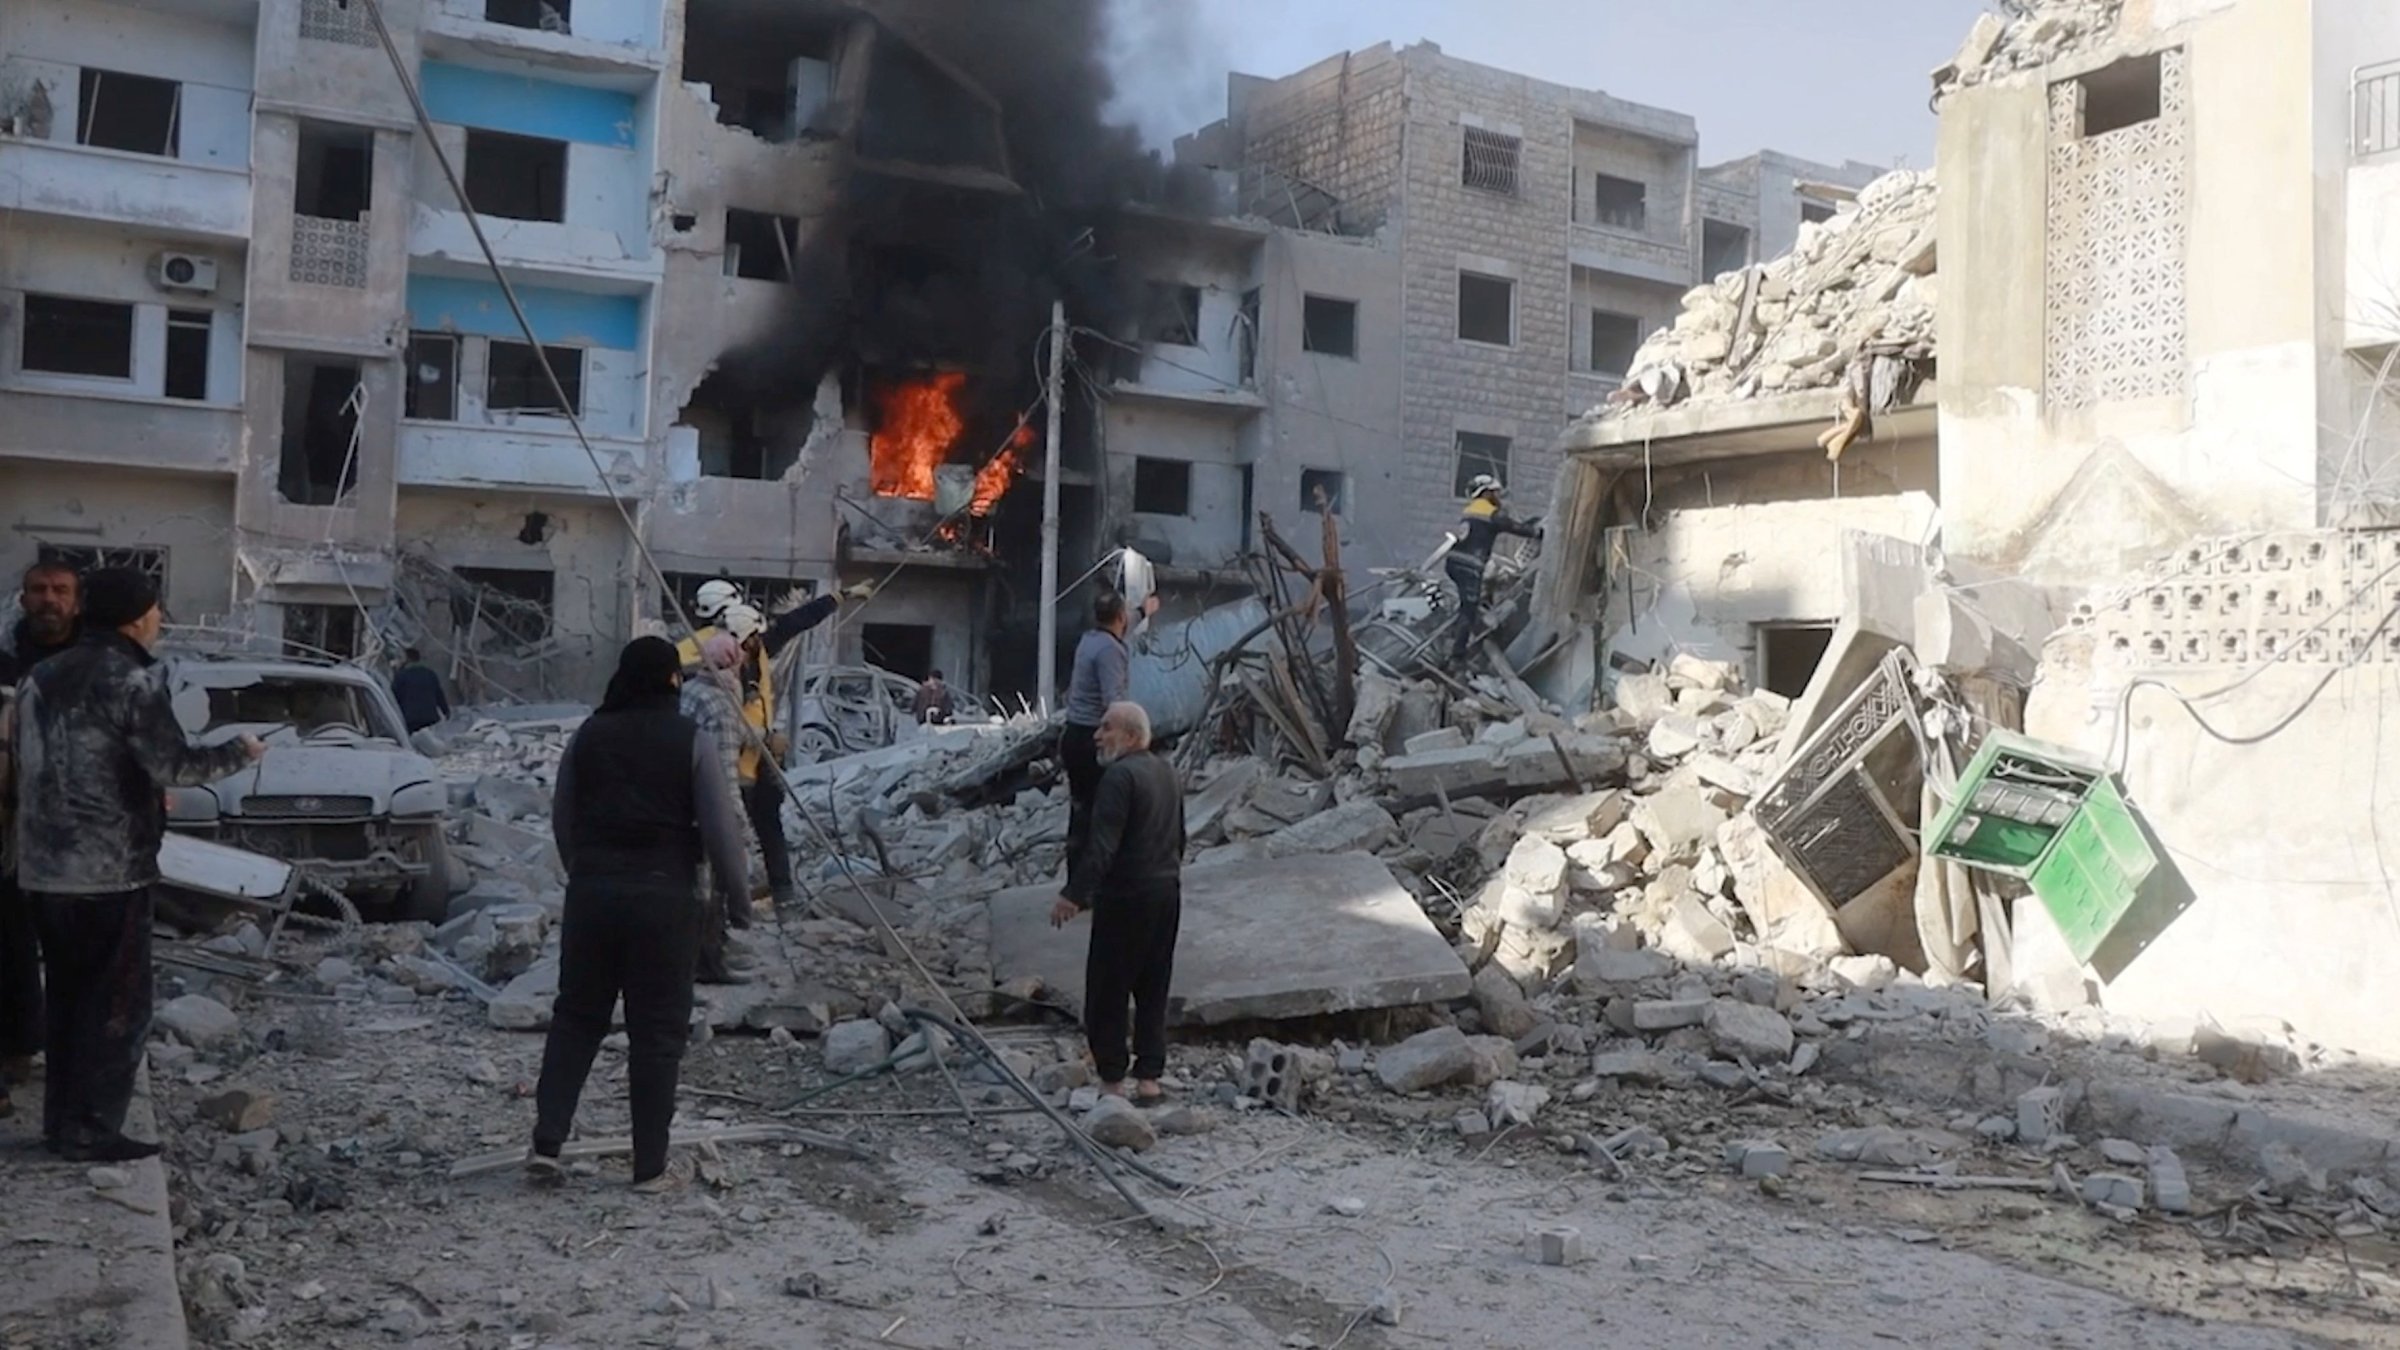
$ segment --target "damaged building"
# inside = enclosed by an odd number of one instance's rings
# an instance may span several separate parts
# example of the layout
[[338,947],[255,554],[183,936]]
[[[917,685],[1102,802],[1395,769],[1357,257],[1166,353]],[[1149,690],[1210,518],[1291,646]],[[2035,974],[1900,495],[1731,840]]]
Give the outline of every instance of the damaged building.
[[[1887,176],[1800,231],[1792,251],[1688,292],[1673,326],[1644,345],[1625,388],[1568,428],[1531,645],[1589,632],[1533,679],[1571,698],[1677,652],[1733,661],[1795,700],[1779,776],[1763,785],[1756,812],[1794,873],[1852,928],[1860,904],[1883,916],[1876,948],[2037,1001],[2233,1027],[2266,1025],[2377,1054],[2395,1050],[2376,975],[2399,955],[2377,822],[2388,753],[2378,728],[2393,640],[2391,301],[2388,277],[2400,83],[2400,18],[2377,4],[2229,0],[2173,6],[2082,0],[1987,17],[1935,78],[1942,133],[1935,172]],[[2076,878],[1953,866],[2018,810],[2096,831]]]

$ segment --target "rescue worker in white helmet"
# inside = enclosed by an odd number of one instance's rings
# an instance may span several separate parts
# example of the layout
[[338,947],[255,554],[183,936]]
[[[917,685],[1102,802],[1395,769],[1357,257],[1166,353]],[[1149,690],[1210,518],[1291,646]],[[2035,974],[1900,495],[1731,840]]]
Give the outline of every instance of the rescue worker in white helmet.
[[1464,661],[1480,627],[1485,573],[1495,541],[1503,534],[1538,540],[1543,536],[1538,518],[1520,522],[1507,515],[1502,506],[1503,485],[1493,475],[1481,474],[1470,480],[1467,499],[1461,510],[1460,538],[1445,557],[1445,570],[1458,592],[1458,610],[1450,662],[1454,666]]

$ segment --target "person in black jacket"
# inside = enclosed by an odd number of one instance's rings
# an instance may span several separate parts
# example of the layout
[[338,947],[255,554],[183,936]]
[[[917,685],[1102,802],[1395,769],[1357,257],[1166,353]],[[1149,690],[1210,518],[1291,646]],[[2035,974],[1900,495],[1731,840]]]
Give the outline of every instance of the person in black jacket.
[[556,1179],[585,1079],[622,995],[628,1036],[634,1184],[646,1191],[664,1189],[676,1086],[692,1007],[702,908],[697,889],[701,861],[707,859],[720,885],[739,885],[747,868],[736,807],[712,737],[679,711],[680,660],[675,645],[647,636],[627,645],[600,707],[575,734],[558,766],[551,828],[568,876],[561,944],[559,985],[536,1093],[537,1117],[527,1167],[536,1179]]
[[1104,1091],[1122,1096],[1128,1069],[1126,1003],[1133,1003],[1131,1071],[1135,1079],[1135,1100],[1146,1105],[1161,1100],[1173,963],[1180,922],[1180,880],[1186,840],[1182,790],[1172,765],[1150,750],[1151,727],[1143,707],[1121,701],[1108,708],[1096,736],[1107,766],[1096,791],[1086,843],[1073,861],[1066,892],[1052,909],[1053,925],[1062,927],[1084,910],[1093,912],[1093,926],[1086,969],[1085,1012],[1087,1039]]
[[1503,534],[1539,540],[1542,536],[1539,519],[1520,522],[1507,515],[1502,506],[1502,484],[1489,474],[1476,476],[1469,484],[1469,495],[1461,511],[1460,537],[1445,557],[1445,569],[1458,592],[1459,604],[1451,656],[1453,667],[1466,659],[1480,625],[1485,574],[1495,542]]
[[451,707],[438,674],[424,664],[417,648],[409,647],[404,650],[404,663],[391,677],[391,690],[403,716],[405,729],[412,735],[419,730],[438,725],[450,715]]
[[163,622],[154,581],[135,569],[101,569],[84,580],[81,639],[75,649],[44,661],[22,682],[12,713],[18,882],[34,905],[46,969],[44,1144],[71,1161],[127,1161],[156,1155],[159,1145],[128,1139],[122,1130],[152,1018],[151,889],[159,880],[158,854],[165,826],[165,789],[214,782],[263,757],[265,746],[251,735],[208,748],[190,742],[174,711],[164,668],[151,655]]
[[[37,926],[31,904],[17,887],[8,842],[0,838],[0,1118],[13,1114],[7,1087],[31,1082],[33,1057],[43,1048],[41,960]],[[13,698],[18,682],[38,663],[72,648],[77,642],[81,595],[80,578],[74,569],[61,561],[37,561],[21,575],[20,619],[0,636],[0,716]],[[7,750],[0,744],[0,781],[6,778]],[[0,812],[0,832],[9,828],[5,814]]]

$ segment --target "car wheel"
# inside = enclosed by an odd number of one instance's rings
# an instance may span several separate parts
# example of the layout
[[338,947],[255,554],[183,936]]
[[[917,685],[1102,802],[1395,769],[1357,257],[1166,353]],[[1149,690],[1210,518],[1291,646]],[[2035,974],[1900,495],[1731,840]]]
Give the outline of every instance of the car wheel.
[[795,762],[802,764],[814,764],[833,757],[838,753],[838,747],[831,735],[821,727],[807,727],[802,729],[793,746]]
[[445,835],[437,823],[412,831],[420,841],[419,852],[428,864],[426,873],[398,896],[399,921],[419,921],[439,924],[447,920],[452,891],[453,866]]

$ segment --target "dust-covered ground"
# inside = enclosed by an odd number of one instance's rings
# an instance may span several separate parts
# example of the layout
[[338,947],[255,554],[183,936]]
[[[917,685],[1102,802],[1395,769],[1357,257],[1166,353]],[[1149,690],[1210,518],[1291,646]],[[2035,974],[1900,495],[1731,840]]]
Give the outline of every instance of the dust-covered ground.
[[[2113,1217],[2039,1184],[2061,1165],[2078,1178],[2110,1166],[2087,1140],[2032,1149],[1957,1129],[1972,1118],[1901,1096],[1906,1054],[1866,1054],[1840,1073],[1776,1095],[1689,1082],[1593,1080],[1587,1056],[1527,1057],[1513,1077],[1557,1089],[1529,1126],[1462,1134],[1487,1092],[1468,1084],[1402,1097],[1340,1055],[1293,1115],[1231,1104],[1242,1044],[1189,1042],[1177,1049],[1178,1126],[1142,1158],[1176,1185],[1134,1183],[1168,1226],[1140,1222],[1048,1121],[950,1055],[974,1121],[939,1072],[873,1079],[776,1111],[827,1078],[811,1038],[714,1035],[688,1057],[679,1129],[780,1122],[836,1136],[873,1156],[785,1142],[683,1151],[673,1195],[633,1195],[621,1156],[584,1166],[560,1189],[531,1188],[514,1166],[453,1181],[459,1159],[524,1147],[542,1038],[494,1030],[471,998],[325,997],[300,980],[283,989],[214,983],[243,1019],[239,1040],[195,1054],[168,1052],[157,1076],[183,1282],[196,1345],[281,1347],[781,1347],[795,1345],[1046,1347],[1074,1337],[1200,1346],[1866,1346],[2256,1347],[2400,1344],[2400,1256],[2349,1197],[2303,1187],[2290,1202],[2192,1163],[2193,1214]],[[1873,1166],[1818,1157],[1827,1135],[1873,1129],[1910,1167],[2031,1180],[2033,1190],[1939,1189],[1865,1181]],[[1052,1021],[994,1026],[994,1041],[1055,1087],[1074,1082],[1075,1041]],[[624,1058],[604,1050],[585,1099],[580,1139],[624,1132]],[[1789,1176],[1744,1181],[1723,1160],[1728,1141],[1779,1141],[1795,1159]],[[1573,1227],[1583,1259],[1558,1267],[1536,1259],[1529,1229]],[[222,1100],[230,1087],[271,1097],[237,1121]]]

